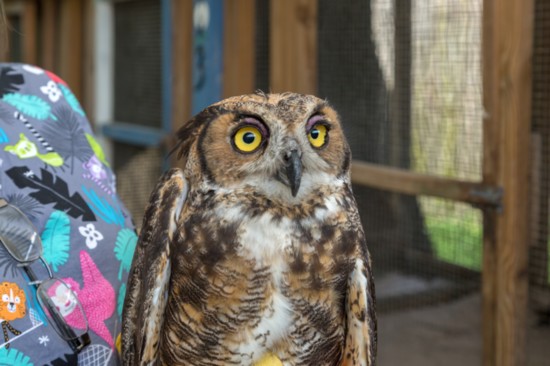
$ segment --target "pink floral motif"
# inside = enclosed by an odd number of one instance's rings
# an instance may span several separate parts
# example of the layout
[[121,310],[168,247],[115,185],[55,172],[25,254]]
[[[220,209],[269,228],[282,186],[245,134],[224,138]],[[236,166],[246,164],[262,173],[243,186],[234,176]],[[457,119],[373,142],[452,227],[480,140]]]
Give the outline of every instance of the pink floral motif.
[[[105,324],[105,320],[109,319],[113,315],[116,305],[115,292],[112,286],[101,273],[87,252],[81,250],[80,257],[83,279],[83,286],[81,290],[78,283],[73,278],[65,278],[64,280],[76,294],[88,319],[89,328],[102,338],[112,347],[115,347],[112,336]],[[61,314],[69,314],[64,317],[70,325],[78,329],[85,329],[85,324],[79,312],[74,310],[76,306],[67,302],[64,308],[60,308]]]

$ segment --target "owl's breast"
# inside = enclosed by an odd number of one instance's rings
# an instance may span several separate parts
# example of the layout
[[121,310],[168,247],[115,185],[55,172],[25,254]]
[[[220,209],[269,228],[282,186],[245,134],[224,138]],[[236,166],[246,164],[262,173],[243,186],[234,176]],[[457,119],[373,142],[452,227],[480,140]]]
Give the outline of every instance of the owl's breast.
[[342,234],[339,215],[325,212],[294,219],[278,215],[269,210],[253,215],[241,208],[222,205],[186,217],[174,239],[181,244],[173,248],[175,257],[172,270],[171,297],[167,304],[166,341],[174,343],[175,336],[183,360],[195,359],[198,365],[215,351],[219,356],[219,364],[237,361],[246,364],[260,358],[268,351],[291,364],[326,364],[328,360],[339,359],[344,340],[343,292],[350,260],[334,251],[341,245]]

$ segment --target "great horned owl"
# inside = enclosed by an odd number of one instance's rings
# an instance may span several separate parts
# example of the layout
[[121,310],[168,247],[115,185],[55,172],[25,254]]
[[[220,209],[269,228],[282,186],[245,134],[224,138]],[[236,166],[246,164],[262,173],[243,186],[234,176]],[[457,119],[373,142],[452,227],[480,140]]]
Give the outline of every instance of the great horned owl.
[[350,182],[351,155],[337,113],[324,101],[315,97],[291,93],[275,94],[256,93],[227,99],[208,107],[178,130],[179,154],[185,169],[172,169],[165,174],[152,194],[145,215],[131,270],[123,313],[122,354],[124,364],[203,365],[254,365],[266,357],[275,357],[284,365],[374,365],[376,354],[376,326],[374,289],[369,256]]

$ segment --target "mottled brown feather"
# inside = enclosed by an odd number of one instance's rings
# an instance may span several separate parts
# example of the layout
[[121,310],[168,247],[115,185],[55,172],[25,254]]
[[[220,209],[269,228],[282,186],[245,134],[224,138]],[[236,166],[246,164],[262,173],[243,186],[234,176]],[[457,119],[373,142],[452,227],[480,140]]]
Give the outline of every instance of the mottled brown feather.
[[[123,317],[123,359],[126,366],[148,361],[168,365],[251,365],[267,354],[275,355],[285,365],[374,365],[376,350],[376,328],[374,288],[366,243],[349,180],[351,154],[340,124],[339,116],[326,102],[315,97],[291,93],[275,94],[258,93],[226,99],[209,107],[185,124],[177,134],[180,140],[179,155],[184,163],[183,174],[173,170],[160,182],[150,201],[131,271]],[[265,130],[264,142],[257,151],[245,154],[237,151],[231,141],[235,131],[252,119]],[[163,317],[158,317],[157,334],[145,333],[151,327],[152,299],[167,262],[171,267]],[[303,168],[302,184],[294,198],[282,175],[290,148],[298,151]],[[320,148],[312,148],[307,137],[307,122],[317,115],[329,126],[330,141]],[[183,177],[189,181],[189,193],[180,214],[176,215],[184,186]]]

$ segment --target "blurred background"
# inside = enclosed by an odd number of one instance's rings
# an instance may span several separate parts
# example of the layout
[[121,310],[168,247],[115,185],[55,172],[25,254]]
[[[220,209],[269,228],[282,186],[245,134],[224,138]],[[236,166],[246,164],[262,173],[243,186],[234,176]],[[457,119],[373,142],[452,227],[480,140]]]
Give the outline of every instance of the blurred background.
[[[220,98],[261,90],[273,92],[292,91],[315,94],[326,99],[341,113],[354,158],[352,178],[374,263],[379,319],[379,365],[550,365],[550,272],[548,231],[550,120],[550,3],[544,0],[247,0],[8,0],[4,1],[11,28],[9,46],[1,60],[35,64],[59,74],[74,90],[107,150],[118,179],[118,191],[139,225],[148,196],[163,169],[178,164],[166,155],[174,143],[173,132],[192,115]],[[525,73],[506,75],[519,64]]]

